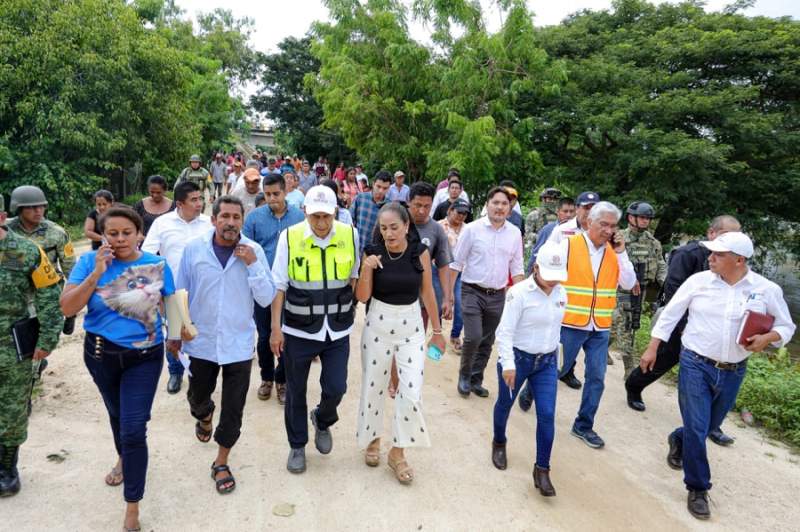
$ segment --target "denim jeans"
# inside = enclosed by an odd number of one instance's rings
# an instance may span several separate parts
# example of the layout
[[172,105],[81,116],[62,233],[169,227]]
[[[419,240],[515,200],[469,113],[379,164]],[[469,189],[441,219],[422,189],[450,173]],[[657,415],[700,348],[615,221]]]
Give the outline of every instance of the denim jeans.
[[509,390],[502,376],[502,366],[498,361],[497,366],[499,387],[498,396],[494,408],[494,442],[499,443],[506,443],[506,427],[511,408],[523,384],[527,381],[532,391],[535,403],[537,421],[536,436],[536,465],[542,468],[550,468],[550,457],[554,439],[554,422],[557,388],[557,351],[547,354],[533,355],[514,348],[516,374],[513,392]]
[[168,371],[170,375],[175,375],[182,376],[184,372],[184,368],[181,362],[170,353],[165,350],[165,356],[167,361],[168,367]]
[[580,432],[584,432],[593,428],[594,421],[604,389],[604,379],[607,367],[607,359],[609,339],[609,330],[586,331],[569,327],[562,327],[560,336],[564,355],[563,365],[558,376],[563,378],[574,365],[579,351],[582,347],[585,355],[585,382],[583,387],[580,407],[573,426]]
[[163,343],[145,350],[123,348],[106,341],[104,350],[98,357],[95,353],[95,335],[87,332],[84,345],[84,358],[85,364],[100,392],[108,412],[116,450],[121,458],[124,482],[124,497],[127,502],[138,502],[143,498],[148,462],[148,452],[146,440],[147,423],[150,419],[151,410],[163,364]]
[[[461,272],[455,272],[455,270],[451,270],[451,275],[458,273],[454,287],[453,320],[451,334],[451,338],[459,338],[463,328],[463,321],[461,307]],[[436,295],[437,304],[440,314],[443,298],[443,292],[438,275],[438,270],[433,265],[432,272],[433,287]]]
[[680,355],[679,378],[678,386],[680,410],[684,426],[676,429],[673,433],[682,448],[684,479],[687,490],[702,491],[711,489],[710,472],[706,449],[706,439],[711,428],[719,426],[735,403],[738,392],[746,372],[746,362],[735,370],[725,370],[719,369],[699,357],[696,353],[684,348]]

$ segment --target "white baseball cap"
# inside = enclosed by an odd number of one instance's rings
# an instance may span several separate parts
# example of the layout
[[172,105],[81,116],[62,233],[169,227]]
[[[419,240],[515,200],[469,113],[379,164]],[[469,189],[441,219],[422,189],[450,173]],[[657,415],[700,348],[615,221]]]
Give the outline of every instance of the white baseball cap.
[[553,242],[546,242],[539,250],[536,259],[536,263],[539,267],[539,274],[542,279],[546,281],[564,281],[568,278],[567,269],[567,250],[566,243],[557,244]]
[[323,185],[318,185],[309,189],[305,197],[305,201],[304,205],[306,214],[323,213],[333,215],[337,207],[337,199],[332,189]]
[[753,243],[750,238],[745,234],[741,232],[726,232],[711,241],[701,241],[701,245],[713,252],[731,252],[749,259],[754,253]]

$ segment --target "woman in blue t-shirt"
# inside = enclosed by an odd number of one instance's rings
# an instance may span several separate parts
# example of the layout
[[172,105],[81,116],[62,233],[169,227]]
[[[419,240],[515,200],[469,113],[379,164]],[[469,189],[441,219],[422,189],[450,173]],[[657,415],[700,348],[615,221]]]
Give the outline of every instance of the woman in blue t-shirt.
[[124,529],[135,530],[139,529],[138,502],[143,498],[148,457],[146,429],[164,358],[164,342],[161,316],[159,310],[163,297],[174,293],[173,276],[164,258],[138,250],[138,236],[142,230],[142,218],[129,207],[115,206],[108,209],[99,220],[99,228],[104,240],[99,249],[83,254],[73,269],[61,297],[61,308],[66,315],[75,315],[86,305],[84,361],[100,392],[108,412],[119,462],[104,479],[108,485],[115,486],[124,482],[124,497],[127,503]]

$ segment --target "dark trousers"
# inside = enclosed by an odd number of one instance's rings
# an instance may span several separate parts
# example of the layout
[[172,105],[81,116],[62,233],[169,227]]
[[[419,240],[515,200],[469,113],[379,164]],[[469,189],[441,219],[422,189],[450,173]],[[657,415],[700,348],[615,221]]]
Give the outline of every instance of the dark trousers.
[[148,462],[148,450],[146,440],[147,423],[150,419],[152,404],[163,365],[163,343],[145,350],[123,348],[107,341],[99,355],[95,352],[97,336],[87,331],[84,344],[84,362],[100,392],[107,410],[117,453],[121,457],[124,482],[124,497],[127,502],[138,502],[143,498]]
[[232,448],[240,436],[244,409],[249,386],[252,363],[252,359],[220,366],[216,363],[190,356],[190,370],[192,375],[189,379],[189,388],[187,396],[192,416],[199,420],[205,420],[215,409],[215,404],[211,397],[216,387],[218,375],[222,368],[222,391],[221,398],[222,406],[214,436],[214,440],[221,446],[227,448]]
[[495,337],[495,332],[501,318],[505,300],[505,290],[500,290],[491,295],[462,282],[462,313],[464,325],[464,336],[460,366],[460,377],[469,378],[472,384],[482,384],[484,372],[490,357]]
[[706,447],[706,439],[711,429],[719,426],[729,411],[734,406],[739,389],[746,372],[746,363],[741,364],[736,370],[722,370],[702,359],[694,352],[684,348],[680,355],[679,382],[678,386],[680,411],[684,426],[676,429],[673,433],[682,448],[684,479],[687,489],[697,491],[707,490],[712,487]]
[[257,346],[258,364],[259,362],[261,380],[283,384],[286,382],[283,359],[279,357],[276,368],[275,358],[270,348],[269,341],[271,333],[271,307],[262,307],[255,302],[254,311],[254,320],[256,324],[258,335]]
[[498,397],[495,404],[493,416],[494,424],[494,441],[498,443],[506,443],[506,427],[511,408],[524,382],[528,383],[535,402],[537,422],[536,435],[536,465],[546,469],[550,468],[550,459],[554,438],[554,425],[557,388],[557,351],[551,353],[535,355],[514,348],[516,374],[514,388],[511,392],[502,377],[502,365],[498,362],[497,367],[499,386]]
[[687,321],[685,316],[677,325],[667,342],[661,342],[657,350],[656,360],[653,369],[646,373],[642,372],[641,368],[637,366],[633,369],[625,383],[626,389],[630,392],[634,394],[640,395],[643,390],[673,368],[679,362],[681,350],[681,337]]
[[284,412],[288,440],[292,448],[303,448],[308,442],[308,430],[307,381],[312,361],[318,355],[321,362],[320,384],[322,389],[320,401],[316,408],[316,415],[319,429],[324,430],[338,421],[337,408],[346,390],[347,368],[349,353],[349,335],[332,342],[329,338],[323,342],[300,338],[289,334],[285,334],[283,355],[287,382],[287,394]]

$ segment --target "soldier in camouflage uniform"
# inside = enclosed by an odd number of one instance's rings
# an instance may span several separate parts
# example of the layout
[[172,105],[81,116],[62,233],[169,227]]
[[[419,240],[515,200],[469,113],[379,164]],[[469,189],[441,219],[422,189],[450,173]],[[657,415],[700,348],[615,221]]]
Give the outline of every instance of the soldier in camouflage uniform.
[[189,160],[190,166],[185,168],[181,173],[175,183],[175,187],[182,182],[187,181],[191,181],[198,185],[200,189],[203,202],[203,210],[205,210],[206,200],[206,191],[211,189],[210,174],[208,170],[201,166],[202,161],[199,155],[193,154]]
[[637,328],[635,313],[641,311],[647,284],[655,282],[662,286],[666,277],[667,268],[660,243],[647,229],[656,212],[650,204],[643,202],[634,202],[627,209],[628,226],[622,233],[625,239],[625,247],[637,273],[637,282],[632,291],[617,289],[617,305],[613,317],[612,334],[613,342],[622,355],[625,379],[635,366],[634,355],[634,344],[635,332]]
[[558,205],[558,201],[561,197],[561,193],[558,189],[552,188],[546,188],[540,195],[540,206],[532,210],[528,215],[525,222],[526,233],[525,240],[525,247],[530,249],[536,241],[537,234],[545,225],[558,219],[557,213]]
[[[0,497],[15,495],[21,486],[17,466],[19,447],[27,438],[28,413],[27,407],[32,385],[31,375],[33,362],[45,358],[56,346],[63,323],[62,313],[59,304],[60,289],[58,285],[60,278],[42,249],[33,242],[5,229],[6,214],[3,199],[0,194],[0,310]],[[40,332],[33,359],[18,361],[15,345],[10,333],[13,323],[30,317],[29,300],[33,301],[40,324]]]

